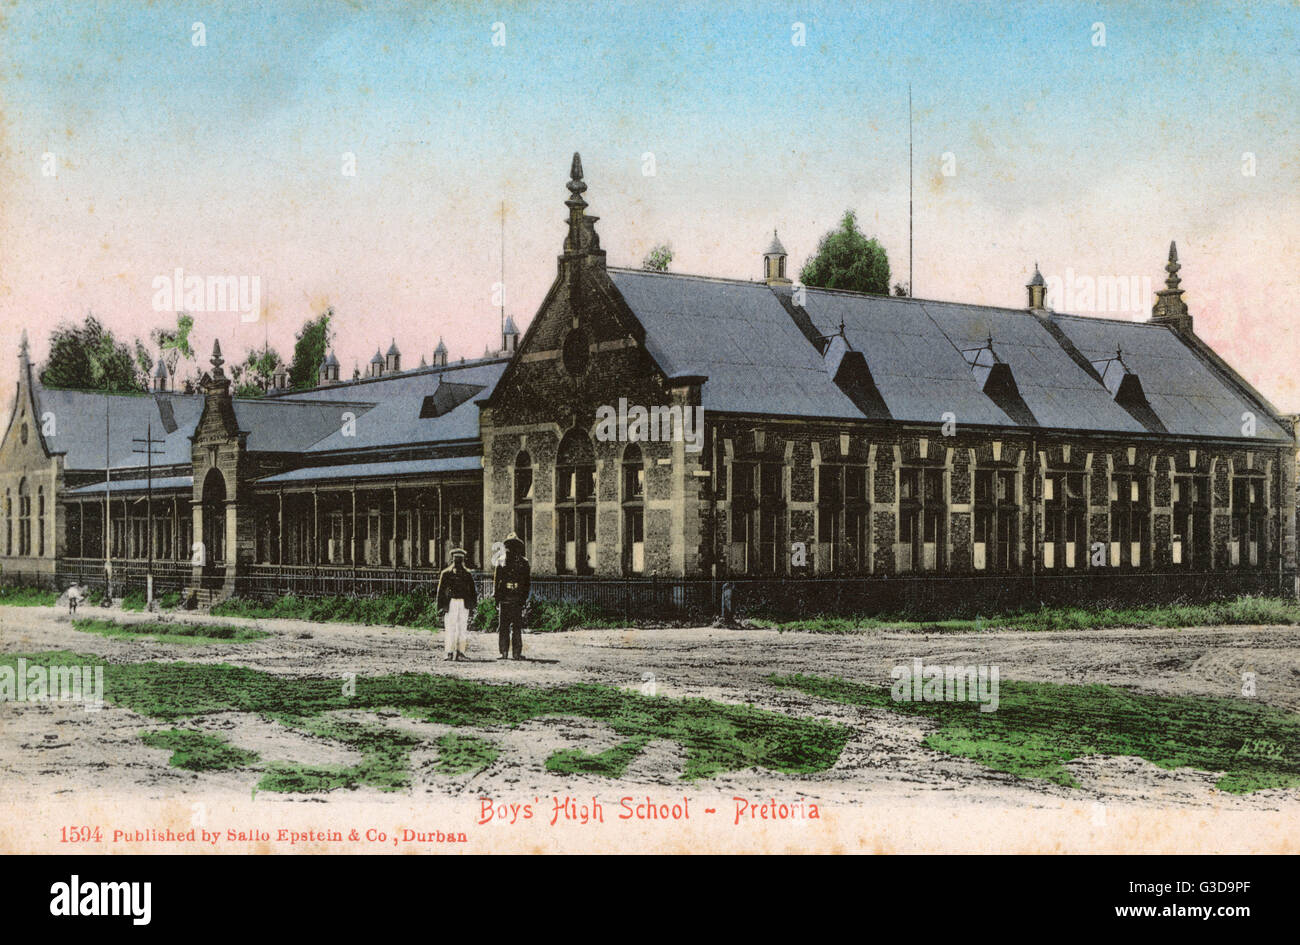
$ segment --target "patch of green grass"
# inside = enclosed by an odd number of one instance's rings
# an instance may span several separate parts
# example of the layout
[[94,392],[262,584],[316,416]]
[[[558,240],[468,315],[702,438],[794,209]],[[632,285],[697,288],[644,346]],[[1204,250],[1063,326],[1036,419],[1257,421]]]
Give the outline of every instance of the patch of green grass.
[[[123,610],[135,612],[143,612],[146,608],[146,595],[144,590],[134,590],[123,596],[121,606]],[[170,591],[154,597],[160,610],[175,610],[179,605],[181,594],[177,591]]]
[[578,749],[563,750],[552,755],[546,762],[546,768],[551,771],[568,774],[595,774],[613,778],[621,777],[629,763],[638,755],[650,740],[650,736],[636,736],[600,753],[591,754]]
[[437,612],[436,600],[432,595],[417,592],[410,594],[367,597],[339,595],[324,597],[301,597],[287,595],[270,601],[233,597],[219,603],[211,611],[213,615],[304,620],[308,621],[401,626],[437,630],[443,627]]
[[795,620],[754,619],[749,621],[753,626],[780,630],[831,633],[849,633],[878,630],[933,632],[938,631],[964,632],[1000,629],[1037,631],[1044,630],[1077,630],[1119,628],[1177,628],[1199,626],[1251,625],[1300,625],[1300,603],[1291,599],[1243,596],[1228,600],[1199,603],[1168,604],[1122,608],[1046,607],[1000,614],[939,620],[920,620],[904,615],[846,616],[824,615]]
[[769,677],[773,684],[839,703],[883,709],[933,720],[937,727],[924,738],[926,747],[976,761],[994,770],[1073,787],[1078,786],[1063,763],[1091,755],[1139,756],[1165,769],[1188,767],[1221,774],[1215,786],[1226,793],[1245,793],[1267,787],[1300,787],[1300,716],[1271,706],[1239,699],[1148,695],[1105,685],[1081,685],[1000,681],[998,710],[983,713],[976,702],[894,702],[889,686],[871,686],[836,678],[797,675]]
[[259,754],[232,746],[222,738],[194,730],[174,728],[160,731],[144,731],[140,733],[142,741],[148,746],[173,751],[169,762],[171,766],[193,771],[231,770],[250,766],[259,760]]
[[272,634],[255,628],[211,623],[175,623],[143,622],[127,623],[105,618],[77,618],[72,621],[73,627],[79,631],[119,638],[136,638],[145,637],[158,642],[197,645],[219,643],[242,643],[265,638]]
[[593,606],[566,601],[546,601],[534,600],[530,604],[525,616],[526,625],[535,633],[560,632],[577,629],[627,627],[628,620],[605,617]]
[[[318,622],[338,622],[371,625],[401,626],[437,631],[443,628],[434,597],[420,592],[405,595],[302,597],[289,595],[270,601],[234,597],[219,603],[211,611],[214,615],[259,618],[297,619]],[[604,617],[593,606],[565,601],[554,602],[535,599],[529,603],[525,616],[526,625],[534,632],[557,632],[582,628],[607,628],[628,626],[628,621]],[[472,621],[479,630],[495,630],[497,623],[497,606],[494,599],[486,596],[479,598]]]
[[339,742],[361,754],[363,758],[355,765],[329,765],[317,766],[286,762],[272,762],[257,786],[258,790],[277,792],[321,792],[339,788],[352,789],[365,786],[388,792],[402,790],[410,785],[410,752],[423,743],[418,735],[379,724],[326,716],[300,716],[272,713],[271,717],[288,727],[312,736]]
[[708,700],[654,697],[589,682],[546,688],[515,684],[491,684],[452,676],[413,673],[356,678],[354,694],[345,694],[340,679],[288,677],[231,665],[176,662],[110,663],[98,657],[68,652],[0,655],[0,667],[26,658],[30,664],[104,666],[104,699],[157,719],[172,720],[228,711],[267,715],[297,728],[312,725],[315,733],[344,742],[363,753],[362,765],[347,769],[283,767],[267,783],[277,790],[293,784],[328,783],[340,786],[398,784],[391,772],[404,766],[416,736],[388,727],[319,718],[335,711],[397,710],[413,718],[455,727],[517,726],[530,720],[556,716],[574,716],[601,722],[627,740],[639,736],[676,741],[687,753],[683,779],[692,780],[756,766],[787,773],[811,773],[833,766],[850,735],[849,728],[821,720],[793,718],[776,712]]
[[446,775],[455,776],[484,769],[495,761],[499,755],[498,747],[488,740],[472,735],[449,733],[434,741],[440,753],[433,766],[434,770]]
[[0,605],[17,606],[52,606],[56,604],[60,595],[56,591],[46,588],[23,586],[0,587]]

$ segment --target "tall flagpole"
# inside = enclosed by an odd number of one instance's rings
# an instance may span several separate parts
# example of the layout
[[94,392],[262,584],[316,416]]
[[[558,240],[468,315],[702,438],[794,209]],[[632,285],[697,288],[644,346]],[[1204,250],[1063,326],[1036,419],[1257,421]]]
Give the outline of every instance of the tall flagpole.
[[912,119],[912,96],[911,85],[909,81],[908,90],[909,153],[909,270],[908,297],[914,297],[913,248],[913,142]]
[[501,300],[500,323],[500,338],[504,349],[505,343],[504,333],[505,321],[505,257],[504,253],[505,239],[505,204],[502,200],[501,205],[500,263],[501,273]]

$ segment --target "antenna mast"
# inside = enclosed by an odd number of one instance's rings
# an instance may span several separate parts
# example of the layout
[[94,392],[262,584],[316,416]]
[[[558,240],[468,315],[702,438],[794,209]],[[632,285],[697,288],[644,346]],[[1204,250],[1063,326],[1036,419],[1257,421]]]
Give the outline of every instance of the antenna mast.
[[505,301],[506,297],[505,272],[505,256],[504,252],[505,242],[505,204],[502,200],[501,205],[500,263],[501,275],[500,337],[504,349],[505,343],[504,333],[505,323]]
[[913,142],[912,119],[912,97],[911,84],[909,81],[908,90],[909,155],[909,268],[908,297],[914,297],[913,250]]

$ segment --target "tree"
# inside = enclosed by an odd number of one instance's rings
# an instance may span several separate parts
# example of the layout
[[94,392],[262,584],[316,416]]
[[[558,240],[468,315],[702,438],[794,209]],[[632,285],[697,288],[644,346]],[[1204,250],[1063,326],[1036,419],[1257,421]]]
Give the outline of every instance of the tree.
[[324,359],[332,337],[330,325],[334,312],[331,306],[317,318],[307,320],[296,336],[293,359],[290,366],[290,384],[294,390],[305,390],[317,386],[319,369],[321,363]]
[[273,384],[273,375],[282,361],[278,353],[273,349],[249,349],[241,363],[232,366],[232,374],[236,382],[235,396],[243,398],[262,397]]
[[132,346],[117,340],[93,314],[88,314],[82,324],[67,322],[55,328],[50,337],[50,353],[40,373],[41,384],[53,388],[99,390],[110,392],[136,392],[145,389],[137,372],[137,361]]
[[866,238],[859,229],[854,211],[847,209],[838,228],[822,236],[816,254],[806,263],[801,272],[801,280],[806,286],[837,289],[888,296],[890,290],[890,269],[886,252],[874,238]]
[[195,353],[189,342],[189,336],[194,326],[193,316],[184,312],[178,312],[176,329],[154,328],[150,335],[151,341],[160,350],[162,359],[167,363],[169,374],[175,377],[181,357],[192,362],[195,358]]
[[642,261],[642,269],[648,271],[667,272],[673,258],[673,253],[667,242],[653,247]]

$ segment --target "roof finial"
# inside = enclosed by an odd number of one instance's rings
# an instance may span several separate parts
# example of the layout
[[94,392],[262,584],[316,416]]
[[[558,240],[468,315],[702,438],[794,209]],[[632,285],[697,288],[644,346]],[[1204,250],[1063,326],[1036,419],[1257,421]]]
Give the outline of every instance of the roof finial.
[[1177,254],[1176,243],[1171,240],[1168,262],[1165,268],[1168,274],[1166,285],[1170,290],[1175,290],[1180,288],[1180,280],[1178,273],[1181,268]]
[[19,353],[21,362],[26,362],[29,358],[29,346],[27,333],[25,328],[23,328],[20,337],[20,351]]
[[583,179],[583,170],[579,152],[574,152],[571,168],[571,179],[566,185],[571,195],[565,203],[570,209],[572,214],[579,215],[588,205],[581,195],[588,188]]
[[224,372],[222,366],[224,363],[218,339],[214,339],[212,355],[210,361],[213,370],[212,375],[215,378],[224,378]]

